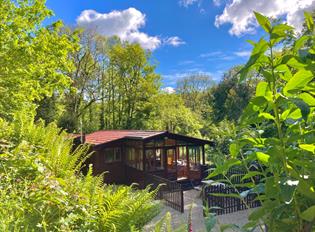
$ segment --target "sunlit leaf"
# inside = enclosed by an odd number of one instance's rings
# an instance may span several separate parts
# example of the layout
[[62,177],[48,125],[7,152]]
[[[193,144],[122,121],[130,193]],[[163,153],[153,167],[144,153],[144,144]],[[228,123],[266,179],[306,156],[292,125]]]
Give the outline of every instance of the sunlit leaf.
[[312,72],[307,70],[301,70],[294,74],[294,75],[286,85],[284,88],[284,92],[285,94],[289,91],[294,89],[298,89],[303,87],[312,80],[314,76]]
[[308,12],[304,12],[305,20],[307,27],[310,31],[313,31],[314,25],[314,21],[311,13]]
[[261,27],[268,33],[270,33],[272,28],[271,29],[271,24],[268,18],[264,16],[257,12],[254,12],[256,18]]
[[256,88],[256,96],[265,96],[266,91],[268,87],[268,83],[266,82],[259,82]]
[[263,112],[265,113],[261,113],[260,112],[259,117],[263,117],[263,118],[271,120],[275,120],[275,117],[269,113],[267,113]]
[[262,162],[264,163],[268,163],[270,156],[269,155],[262,152],[256,152],[257,159]]
[[314,153],[315,153],[315,145],[313,144],[299,144],[299,147],[304,150]]

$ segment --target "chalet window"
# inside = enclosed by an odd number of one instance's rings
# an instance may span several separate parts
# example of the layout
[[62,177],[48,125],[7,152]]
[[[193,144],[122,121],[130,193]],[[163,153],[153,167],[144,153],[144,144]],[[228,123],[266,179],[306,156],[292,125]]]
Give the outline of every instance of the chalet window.
[[146,159],[146,170],[150,171],[154,171],[155,169],[155,163],[154,165],[155,160],[155,156],[154,151],[156,150],[152,149],[149,149],[145,151]]
[[121,160],[121,149],[119,148],[107,148],[104,150],[105,162],[106,163],[120,162]]
[[163,149],[147,149],[145,153],[146,157],[146,163],[145,161],[146,169],[147,170],[149,171],[164,170],[164,162]]
[[156,149],[155,154],[156,154],[155,161],[155,168],[158,170],[163,170],[164,168],[164,157],[162,151],[162,149]]
[[178,165],[186,166],[187,162],[186,151],[186,147],[182,146],[183,147],[179,147],[178,150],[179,154],[178,155]]
[[135,168],[139,170],[143,170],[142,152],[142,149],[140,148],[131,147],[127,147],[127,155],[126,164],[131,167]]
[[190,170],[198,170],[200,165],[200,148],[199,146],[195,146],[193,147],[189,147],[189,162]]

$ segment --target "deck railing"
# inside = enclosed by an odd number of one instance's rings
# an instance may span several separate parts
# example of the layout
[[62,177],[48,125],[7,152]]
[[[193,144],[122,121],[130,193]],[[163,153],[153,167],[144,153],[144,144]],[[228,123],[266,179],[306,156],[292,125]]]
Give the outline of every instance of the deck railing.
[[165,204],[183,213],[184,211],[184,200],[183,191],[181,185],[175,181],[173,181],[151,174],[146,174],[145,179],[146,186],[147,185],[151,184],[154,189],[158,187],[159,187],[156,198],[159,199],[164,200]]
[[[250,193],[246,194],[241,198],[239,194],[246,191],[250,189],[246,187],[234,187],[225,182],[220,183],[220,179],[224,179],[223,176],[218,176],[210,179],[219,182],[203,187],[203,200],[204,202],[210,210],[210,212],[216,213],[218,215],[236,212],[245,209],[258,207],[261,205],[259,200],[256,199],[257,195],[256,193]],[[237,185],[243,183],[249,182],[252,180],[242,181],[242,177],[247,173],[243,171],[238,169],[232,169],[225,175],[230,178],[233,185],[235,184]],[[255,176],[254,179],[257,185],[260,182],[261,178],[260,176]],[[236,197],[231,197],[234,195]]]

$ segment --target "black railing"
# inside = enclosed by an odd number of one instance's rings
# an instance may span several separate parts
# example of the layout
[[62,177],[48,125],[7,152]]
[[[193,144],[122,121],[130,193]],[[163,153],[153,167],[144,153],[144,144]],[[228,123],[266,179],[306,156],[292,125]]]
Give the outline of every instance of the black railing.
[[[247,173],[245,171],[238,169],[232,169],[225,175],[225,177],[220,175],[209,179],[215,182],[207,186],[206,184],[203,188],[203,200],[205,205],[209,208],[210,212],[216,213],[218,215],[236,212],[244,209],[253,208],[261,206],[260,201],[256,199],[258,195],[255,193],[245,192],[250,190],[248,187],[235,187],[238,185],[248,183],[252,181],[250,179],[242,180],[243,176]],[[256,176],[253,177],[256,185],[261,181],[261,176]],[[224,181],[219,181],[226,178],[227,176],[232,184]]]
[[173,181],[154,175],[150,174],[146,174],[145,179],[146,186],[147,185],[151,185],[154,189],[158,187],[159,187],[156,197],[158,199],[164,200],[165,204],[183,213],[184,211],[184,200],[183,191],[180,184],[175,181]]

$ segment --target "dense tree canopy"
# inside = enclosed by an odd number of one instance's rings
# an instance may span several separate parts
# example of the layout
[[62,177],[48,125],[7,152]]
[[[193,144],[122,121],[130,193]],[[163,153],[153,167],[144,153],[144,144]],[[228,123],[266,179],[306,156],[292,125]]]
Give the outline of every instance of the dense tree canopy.
[[0,48],[0,116],[10,119],[13,113],[24,109],[30,112],[34,112],[34,106],[33,101],[42,99],[45,96],[51,96],[53,92],[60,91],[69,86],[71,80],[66,74],[73,68],[71,60],[69,60],[69,53],[75,50],[77,46],[76,41],[76,37],[60,33],[62,23],[58,22],[42,28],[42,23],[45,18],[52,15],[52,12],[45,7],[45,1],[35,1],[31,3],[28,1],[19,1],[1,0],[0,15],[1,15],[0,28],[1,33]]
[[71,74],[73,83],[64,100],[66,107],[66,111],[60,120],[60,125],[72,131],[76,131],[81,130],[79,121],[82,121],[84,131],[87,132],[100,129],[122,129],[139,128],[143,127],[143,121],[147,114],[146,107],[146,103],[158,92],[160,76],[154,73],[155,66],[149,63],[150,54],[143,49],[137,44],[130,44],[126,42],[122,42],[116,38],[107,38],[88,32],[83,32],[80,34],[81,42],[81,49],[72,55],[75,65],[75,70]]
[[225,73],[221,82],[217,85],[212,88],[209,93],[208,103],[212,106],[212,118],[214,122],[220,122],[225,118],[231,121],[237,121],[242,113],[243,110],[247,105],[250,99],[253,94],[255,87],[255,81],[239,82],[239,77],[238,73],[242,67],[237,66],[237,67],[232,68]]
[[153,98],[151,103],[152,109],[149,116],[146,127],[147,128],[158,130],[167,130],[171,132],[189,135],[200,137],[200,130],[202,126],[202,123],[199,115],[194,113],[193,111],[186,107],[181,97],[176,94],[161,93]]

